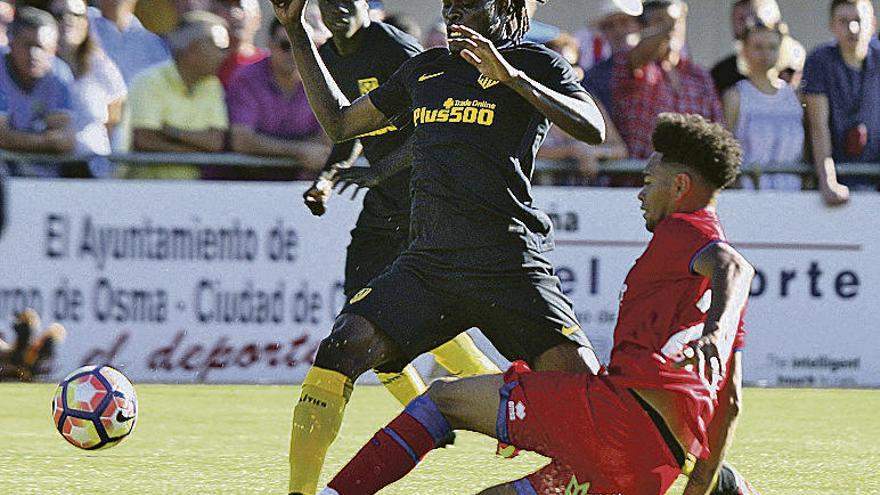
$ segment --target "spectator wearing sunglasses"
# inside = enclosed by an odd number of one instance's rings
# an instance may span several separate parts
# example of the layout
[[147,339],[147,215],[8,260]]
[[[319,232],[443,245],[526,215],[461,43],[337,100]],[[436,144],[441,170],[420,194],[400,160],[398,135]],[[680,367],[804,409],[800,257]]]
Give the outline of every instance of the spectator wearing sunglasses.
[[271,25],[269,42],[270,56],[254,64],[242,68],[235,74],[230,82],[226,96],[230,122],[230,141],[233,151],[254,155],[292,157],[300,167],[283,170],[252,170],[237,173],[248,175],[241,177],[210,177],[215,178],[230,178],[276,180],[304,178],[316,175],[323,165],[330,148],[313,113],[306,97],[302,82],[291,52],[291,45],[283,28],[276,19]]

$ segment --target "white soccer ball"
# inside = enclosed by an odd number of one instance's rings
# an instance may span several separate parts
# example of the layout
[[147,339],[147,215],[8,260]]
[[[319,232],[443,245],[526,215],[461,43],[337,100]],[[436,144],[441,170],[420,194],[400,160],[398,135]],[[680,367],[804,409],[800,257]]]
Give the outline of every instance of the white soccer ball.
[[52,401],[53,417],[57,429],[64,439],[76,447],[87,450],[96,450],[115,446],[130,435],[134,428],[137,416],[137,398],[132,384],[121,372],[108,366],[84,366],[71,373],[61,382],[56,390]]

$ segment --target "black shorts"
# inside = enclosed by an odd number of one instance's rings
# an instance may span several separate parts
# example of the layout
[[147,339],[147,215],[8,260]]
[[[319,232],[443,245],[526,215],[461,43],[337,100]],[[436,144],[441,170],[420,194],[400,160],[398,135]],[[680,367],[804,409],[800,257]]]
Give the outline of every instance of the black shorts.
[[405,251],[386,271],[349,299],[341,312],[361,315],[375,325],[397,344],[402,354],[400,358],[377,367],[381,371],[398,371],[416,357],[446,342],[470,328],[477,327],[507,359],[532,362],[545,351],[568,340],[584,346],[590,346],[589,341],[579,326],[570,301],[564,294],[549,262],[538,254],[530,254],[526,262],[512,268],[489,263],[482,267],[465,269],[424,253]]
[[347,250],[345,270],[344,292],[347,298],[350,298],[390,266],[407,246],[409,241],[408,230],[397,231],[366,228],[358,226],[351,233],[352,238]]

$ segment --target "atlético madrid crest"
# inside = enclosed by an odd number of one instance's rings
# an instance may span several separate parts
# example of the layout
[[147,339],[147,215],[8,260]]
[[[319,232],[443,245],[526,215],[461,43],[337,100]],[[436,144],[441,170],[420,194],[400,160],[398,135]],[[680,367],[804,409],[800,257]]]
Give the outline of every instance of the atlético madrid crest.
[[488,89],[493,86],[499,84],[499,81],[489,78],[486,76],[481,74],[478,79],[478,83],[484,90]]

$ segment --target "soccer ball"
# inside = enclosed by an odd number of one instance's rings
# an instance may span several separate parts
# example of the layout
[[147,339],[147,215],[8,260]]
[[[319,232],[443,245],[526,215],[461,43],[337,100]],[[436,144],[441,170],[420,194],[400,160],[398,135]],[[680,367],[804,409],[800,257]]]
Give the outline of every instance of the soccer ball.
[[131,434],[135,425],[137,413],[137,398],[132,384],[121,372],[108,366],[83,366],[70,374],[57,386],[52,403],[54,421],[57,429],[64,439],[76,447],[87,450],[96,450],[115,446]]

